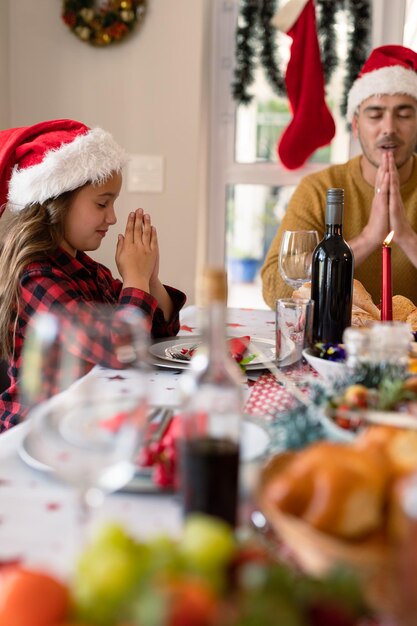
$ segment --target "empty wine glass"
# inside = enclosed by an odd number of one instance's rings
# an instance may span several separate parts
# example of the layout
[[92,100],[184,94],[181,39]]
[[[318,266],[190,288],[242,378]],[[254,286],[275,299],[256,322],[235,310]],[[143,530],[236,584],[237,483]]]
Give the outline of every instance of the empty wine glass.
[[[117,490],[129,481],[135,470],[135,459],[142,440],[147,414],[146,365],[144,361],[147,345],[147,334],[141,313],[132,307],[90,307],[79,306],[74,314],[64,311],[36,314],[27,334],[23,353],[22,388],[24,397],[31,407],[28,417],[29,429],[25,444],[34,458],[56,477],[76,488],[79,499],[81,521],[87,521],[89,507],[100,503],[105,493]],[[93,354],[99,364],[128,371],[129,389],[116,391],[95,369],[83,376],[92,366]]]
[[279,255],[279,271],[284,281],[294,289],[297,289],[307,282],[311,279],[311,268],[312,254],[319,241],[318,231],[312,230],[291,231],[287,230],[283,232]]

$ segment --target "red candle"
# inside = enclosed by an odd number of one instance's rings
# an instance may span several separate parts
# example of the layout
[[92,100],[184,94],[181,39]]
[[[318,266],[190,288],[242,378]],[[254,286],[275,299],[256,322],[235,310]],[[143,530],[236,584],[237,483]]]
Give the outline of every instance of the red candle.
[[395,231],[391,231],[383,242],[382,251],[382,278],[381,291],[382,295],[381,302],[381,321],[392,321],[392,283],[391,260],[391,249],[390,244]]

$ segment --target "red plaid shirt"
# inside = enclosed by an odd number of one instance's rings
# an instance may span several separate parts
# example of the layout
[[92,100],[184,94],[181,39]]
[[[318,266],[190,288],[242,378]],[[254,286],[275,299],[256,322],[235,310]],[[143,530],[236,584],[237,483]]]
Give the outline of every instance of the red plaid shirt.
[[[0,432],[16,424],[26,415],[28,407],[23,404],[19,391],[19,374],[22,363],[22,348],[27,325],[34,312],[51,310],[57,305],[64,308],[70,314],[76,314],[80,303],[87,304],[87,318],[82,323],[87,332],[77,337],[76,349],[85,363],[85,372],[98,363],[108,367],[120,367],[120,363],[116,361],[109,328],[98,319],[96,303],[102,303],[134,306],[140,309],[148,321],[153,337],[174,336],[179,330],[179,311],[187,300],[183,293],[171,287],[166,288],[173,302],[175,312],[169,322],[165,321],[162,310],[158,308],[156,299],[148,293],[136,288],[122,288],[122,282],[114,278],[106,267],[96,262],[83,252],[78,252],[75,259],[60,248],[56,252],[43,261],[29,264],[21,277],[21,308],[16,331],[14,353],[10,363],[9,374],[11,381],[10,387],[0,395]],[[94,326],[96,333],[87,333],[90,326]]]

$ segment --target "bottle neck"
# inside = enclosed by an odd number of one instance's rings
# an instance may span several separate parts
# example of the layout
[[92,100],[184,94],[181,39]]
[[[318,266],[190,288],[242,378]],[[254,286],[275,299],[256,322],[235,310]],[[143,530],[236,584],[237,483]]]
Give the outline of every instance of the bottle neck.
[[224,360],[227,354],[226,343],[226,308],[224,304],[216,301],[210,304],[202,310],[202,330],[204,342],[208,348],[210,361],[221,362]]

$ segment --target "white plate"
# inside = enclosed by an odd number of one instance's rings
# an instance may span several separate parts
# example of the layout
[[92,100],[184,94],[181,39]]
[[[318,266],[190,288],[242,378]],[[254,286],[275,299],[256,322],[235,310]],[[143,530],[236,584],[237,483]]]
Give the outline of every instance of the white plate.
[[249,420],[245,419],[242,422],[241,458],[242,462],[251,462],[263,456],[267,451],[270,441],[269,435],[263,427]]
[[[374,410],[370,409],[366,410],[360,410],[360,418],[364,424],[373,424],[398,427],[398,428],[417,429],[417,416],[405,412]],[[321,419],[323,424],[327,428],[329,433],[331,432],[341,438],[348,438],[353,439],[356,433],[340,427],[324,410]],[[352,418],[358,417],[358,413],[352,410]]]
[[312,367],[325,379],[334,381],[343,378],[346,374],[346,366],[344,362],[330,361],[313,355],[311,349],[305,349],[302,353],[304,357],[310,365]]
[[[158,342],[149,347],[149,351],[153,358],[153,363],[160,367],[167,367],[177,369],[188,369],[191,362],[173,358],[167,351],[172,348],[179,349],[188,349],[202,342],[202,336],[193,336],[188,338],[178,337],[171,339]],[[261,369],[265,367],[265,363],[271,362],[275,360],[275,341],[268,339],[255,339],[251,340],[247,354],[251,354],[262,353],[265,357],[258,356],[245,366],[247,370]],[[289,355],[292,347],[288,346],[287,349]]]
[[[270,441],[270,437],[264,428],[258,424],[245,418],[242,421],[241,459],[243,463],[251,462],[263,456],[267,451]],[[36,455],[35,448],[33,441],[34,434],[29,430],[24,436],[21,441],[18,448],[18,453],[21,459],[30,467],[36,470],[49,473],[55,472],[52,467],[46,464]]]
[[336,441],[345,442],[351,442],[356,438],[356,433],[352,431],[342,428],[330,417],[326,413],[325,407],[321,407],[318,411],[318,416],[321,423],[325,432],[329,439]]

